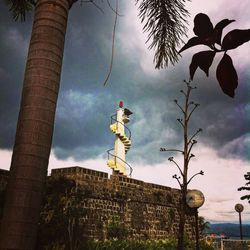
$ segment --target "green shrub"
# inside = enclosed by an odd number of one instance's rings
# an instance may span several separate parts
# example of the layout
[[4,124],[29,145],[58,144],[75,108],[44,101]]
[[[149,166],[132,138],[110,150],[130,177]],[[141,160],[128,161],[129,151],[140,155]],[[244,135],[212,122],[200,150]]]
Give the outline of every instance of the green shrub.
[[[177,241],[174,239],[167,239],[165,240],[157,240],[135,241],[118,240],[96,241],[89,241],[86,248],[82,249],[83,250],[176,250],[177,246]],[[195,242],[191,241],[186,241],[185,244],[185,250],[194,250],[195,248]],[[208,246],[208,245],[201,241],[200,246],[200,250],[213,250],[215,249],[210,246]]]
[[127,239],[128,237],[129,232],[125,225],[121,223],[117,217],[113,217],[111,222],[108,224],[107,231],[107,238],[110,240],[120,240]]

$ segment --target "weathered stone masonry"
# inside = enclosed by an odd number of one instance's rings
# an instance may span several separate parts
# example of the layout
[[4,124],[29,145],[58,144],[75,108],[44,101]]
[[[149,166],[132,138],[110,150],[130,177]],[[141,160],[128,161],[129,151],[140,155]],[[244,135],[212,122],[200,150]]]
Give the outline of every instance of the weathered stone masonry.
[[[86,230],[86,234],[87,238],[102,239],[106,238],[107,232],[107,225],[112,219],[112,217],[116,217],[130,229],[131,237],[135,239],[163,239],[172,236],[176,236],[178,231],[178,225],[179,217],[178,210],[180,198],[180,191],[164,186],[148,183],[119,175],[111,175],[109,178],[107,173],[102,172],[79,167],[71,167],[69,168],[53,169],[51,175],[54,176],[62,175],[73,179],[84,188],[86,194],[82,206],[86,211],[86,215],[83,219]],[[187,220],[186,231],[190,238],[193,238],[195,234],[194,227],[194,221],[195,219],[193,215],[189,215]]]
[[[109,177],[107,173],[102,172],[79,167],[69,167],[69,168],[52,169],[51,176],[63,176],[75,180],[84,192],[84,197],[81,203],[82,208],[86,211],[84,217],[80,220],[84,224],[85,238],[100,239],[105,239],[107,236],[107,227],[111,220],[115,217],[129,229],[131,238],[136,239],[161,239],[177,236],[179,216],[178,211],[180,196],[180,191],[169,187],[148,183],[119,175],[112,175]],[[192,239],[195,234],[194,225],[195,219],[191,211],[187,218],[186,229],[186,234]]]

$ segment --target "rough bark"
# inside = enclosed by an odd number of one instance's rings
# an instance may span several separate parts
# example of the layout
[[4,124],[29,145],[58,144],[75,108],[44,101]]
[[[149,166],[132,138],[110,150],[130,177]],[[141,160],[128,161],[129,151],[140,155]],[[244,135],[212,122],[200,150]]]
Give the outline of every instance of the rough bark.
[[185,231],[186,211],[186,202],[187,188],[188,184],[187,181],[188,169],[189,159],[189,155],[188,150],[189,152],[188,141],[188,123],[189,121],[188,114],[189,98],[191,89],[192,88],[188,87],[186,95],[184,110],[184,124],[183,129],[184,147],[183,151],[184,156],[184,160],[183,165],[184,165],[183,172],[183,183],[181,188],[182,196],[181,200],[180,217],[179,228],[177,249],[179,250],[183,250],[184,248],[184,237]]
[[18,121],[10,171],[10,179],[7,188],[7,195],[0,232],[0,249],[22,249],[29,250],[35,248],[36,234],[42,196],[46,177],[54,127],[54,122],[60,79],[66,29],[69,7],[75,2],[72,0],[38,0],[36,5],[33,25],[29,50],[26,66],[23,87],[22,97]]

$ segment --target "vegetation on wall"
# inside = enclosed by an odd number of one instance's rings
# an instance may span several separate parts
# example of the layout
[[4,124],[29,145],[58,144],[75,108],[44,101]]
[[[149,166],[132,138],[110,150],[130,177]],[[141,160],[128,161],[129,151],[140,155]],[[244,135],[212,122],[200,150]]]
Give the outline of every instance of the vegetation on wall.
[[129,234],[129,230],[128,229],[125,225],[121,223],[118,217],[112,217],[112,219],[110,223],[108,224],[107,229],[107,238],[110,240],[115,240],[113,239],[119,240],[123,240],[127,238]]
[[64,177],[49,177],[46,186],[45,197],[43,201],[43,207],[39,221],[37,245],[36,249],[66,249],[73,250],[80,249],[83,239],[83,233],[84,227],[80,220],[85,214],[84,209],[80,208],[81,201],[83,197],[84,193],[76,184],[74,180],[71,180]]
[[[157,240],[135,241],[118,240],[114,241],[92,241],[88,242],[86,250],[116,250],[120,249],[127,250],[176,250],[177,246],[177,244],[176,240],[172,239],[167,239],[163,240]],[[191,250],[195,249],[195,243],[192,241],[185,241],[184,245],[184,249],[187,250]],[[200,246],[200,250],[213,250],[215,249],[211,246],[207,245],[204,241],[202,241]]]

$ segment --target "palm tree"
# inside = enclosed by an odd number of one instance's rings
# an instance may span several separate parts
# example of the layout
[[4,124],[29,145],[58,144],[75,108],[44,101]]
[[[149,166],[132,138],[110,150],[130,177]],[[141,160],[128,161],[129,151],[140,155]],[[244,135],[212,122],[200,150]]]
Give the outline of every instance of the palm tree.
[[10,171],[10,179],[7,188],[7,193],[0,234],[0,249],[34,249],[35,244],[37,223],[39,216],[41,200],[45,181],[47,174],[48,163],[51,147],[54,124],[55,113],[59,87],[66,29],[69,9],[75,0],[56,0],[50,1],[46,0],[28,1],[16,1],[12,0],[10,4],[15,18],[20,14],[23,19],[25,18],[25,11],[35,5],[35,12],[33,26],[25,72],[21,104],[18,120]]
[[[33,25],[23,84],[22,96],[10,170],[10,174],[0,231],[0,249],[34,249],[42,197],[45,183],[54,127],[54,121],[59,88],[66,30],[69,11],[71,7],[77,0],[6,0],[15,20],[20,18],[25,21],[25,13],[30,10],[35,9]],[[180,34],[178,23],[174,22],[173,15],[181,20],[184,15],[182,11],[185,0],[140,0],[141,17],[151,20],[150,25],[145,25],[153,36],[153,47],[158,46],[158,54],[155,56],[160,60],[157,64],[159,68],[163,63],[158,63],[170,58],[177,58],[176,54],[166,54],[164,48],[171,51],[173,50],[173,45],[181,38],[176,35]],[[152,20],[157,21],[146,6],[151,2],[161,2],[149,8],[159,8],[155,15],[162,11],[161,19],[171,17],[161,24],[160,29],[157,25],[152,27]],[[172,32],[175,43],[167,44],[166,40]],[[174,6],[173,3],[182,3]],[[153,34],[151,31],[157,31]]]

